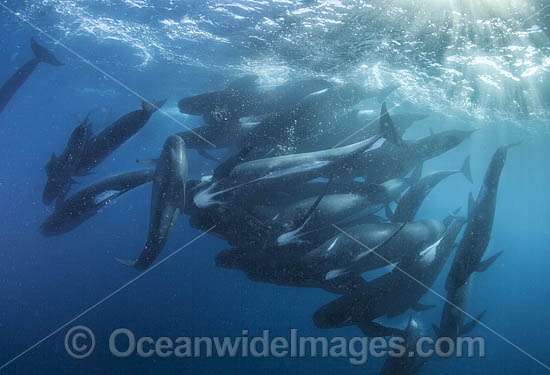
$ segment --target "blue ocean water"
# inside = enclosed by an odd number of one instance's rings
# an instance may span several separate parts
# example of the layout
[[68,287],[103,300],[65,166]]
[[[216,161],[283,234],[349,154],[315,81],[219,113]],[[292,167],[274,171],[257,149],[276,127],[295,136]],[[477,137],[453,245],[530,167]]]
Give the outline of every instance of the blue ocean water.
[[[339,81],[352,81],[378,88],[398,83],[402,86],[386,100],[397,113],[411,110],[431,115],[411,128],[405,137],[412,139],[442,130],[476,128],[480,130],[458,148],[425,164],[425,171],[458,168],[465,156],[471,155],[474,186],[457,176],[447,179],[430,194],[417,217],[442,218],[459,206],[466,208],[469,191],[477,195],[485,170],[496,147],[521,140],[521,146],[511,150],[501,179],[495,222],[487,255],[504,249],[504,254],[490,270],[473,278],[469,311],[474,315],[487,309],[483,322],[494,331],[478,326],[472,335],[485,337],[487,357],[471,359],[431,359],[423,370],[423,374],[542,373],[549,371],[533,358],[549,364],[550,349],[546,340],[550,331],[548,292],[550,212],[548,165],[550,77],[549,10],[545,1],[482,0],[476,1],[291,1],[58,0],[1,1],[0,83],[33,56],[27,43],[32,36],[53,51],[66,65],[60,68],[41,64],[0,115],[0,236],[0,288],[3,296],[0,311],[0,367],[44,338],[48,338],[0,370],[4,374],[104,373],[231,374],[378,373],[383,360],[372,358],[364,366],[353,366],[347,359],[319,358],[115,358],[108,349],[109,336],[116,328],[128,328],[140,336],[240,336],[245,329],[252,337],[269,328],[272,336],[288,336],[291,329],[298,329],[301,336],[359,336],[357,327],[324,331],[314,327],[310,315],[334,296],[318,289],[281,287],[249,281],[240,271],[215,268],[214,255],[229,245],[210,235],[203,237],[99,305],[94,305],[139,275],[135,270],[122,267],[114,258],[134,259],[143,248],[148,222],[150,185],[142,186],[117,200],[77,229],[60,237],[44,238],[39,233],[40,223],[54,210],[42,204],[41,197],[46,178],[44,167],[52,152],[61,152],[72,129],[89,113],[96,132],[141,104],[134,92],[148,99],[169,98],[164,110],[186,126],[198,126],[201,120],[180,114],[176,103],[183,97],[224,88],[232,79],[247,73],[259,74],[262,83],[271,84],[312,76]],[[170,117],[157,112],[146,126],[97,168],[95,174],[79,180],[81,187],[116,173],[139,169],[134,160],[157,157],[167,136],[185,129]],[[63,341],[68,328],[80,324],[92,328],[97,340],[95,352],[83,361],[68,356]],[[199,235],[184,216],[178,222],[161,257],[167,256]],[[429,292],[421,301],[438,307],[416,315],[429,332],[432,323],[438,323],[444,301]],[[195,178],[209,174],[216,165],[190,151],[190,175]],[[47,336],[90,307],[95,308],[51,336]],[[433,288],[442,293],[448,265]],[[378,103],[370,102],[367,109],[378,111]],[[47,35],[63,44],[55,44]]]

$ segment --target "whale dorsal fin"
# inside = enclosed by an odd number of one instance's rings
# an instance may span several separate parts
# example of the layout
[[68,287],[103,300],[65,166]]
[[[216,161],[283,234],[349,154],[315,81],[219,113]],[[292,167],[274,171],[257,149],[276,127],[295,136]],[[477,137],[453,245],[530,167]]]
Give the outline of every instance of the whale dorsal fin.
[[470,156],[467,156],[461,168],[461,171],[462,173],[469,182],[473,184],[473,180],[471,172],[471,169]]
[[383,137],[392,142],[398,145],[402,144],[402,140],[395,126],[395,124],[389,114],[387,108],[386,103],[383,103],[382,105],[379,123],[381,133]]

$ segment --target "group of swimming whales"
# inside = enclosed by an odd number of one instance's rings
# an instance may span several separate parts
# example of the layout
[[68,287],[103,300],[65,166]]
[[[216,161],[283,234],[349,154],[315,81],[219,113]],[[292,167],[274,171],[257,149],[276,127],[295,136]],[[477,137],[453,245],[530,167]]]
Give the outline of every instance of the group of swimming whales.
[[[430,192],[443,180],[455,174],[462,174],[471,181],[469,157],[458,170],[440,171],[422,175],[423,163],[459,146],[473,131],[450,130],[412,141],[404,141],[401,136],[414,121],[422,119],[421,115],[390,116],[384,103],[379,118],[373,118],[353,108],[363,100],[374,97],[382,99],[397,88],[369,91],[352,84],[335,84],[317,79],[294,82],[274,87],[261,87],[255,77],[244,77],[223,90],[183,99],[179,104],[180,112],[203,117],[206,125],[168,137],[154,168],[113,176],[66,197],[76,177],[86,175],[147,123],[151,116],[164,102],[144,102],[141,110],[130,112],[94,137],[87,118],[72,133],[65,149],[58,157],[54,154],[46,166],[47,182],[42,200],[48,205],[56,201],[55,212],[40,225],[42,234],[49,236],[68,232],[96,214],[101,207],[137,186],[153,181],[149,228],[144,250],[135,261],[120,261],[141,270],[148,268],[160,254],[178,217],[183,213],[190,216],[190,225],[224,238],[232,247],[216,255],[216,264],[220,267],[242,270],[251,280],[289,286],[321,288],[341,296],[315,312],[313,319],[317,327],[325,329],[356,325],[368,336],[404,335],[409,346],[419,334],[419,324],[411,318],[405,331],[377,323],[382,316],[398,316],[410,309],[420,311],[432,308],[419,302],[439,275],[456,246],[457,251],[446,282],[447,299],[439,327],[434,326],[437,336],[455,338],[474,329],[475,321],[464,323],[470,276],[475,272],[485,271],[501,253],[482,261],[490,239],[500,177],[510,145],[499,148],[493,156],[477,199],[471,196],[467,217],[460,217],[458,210],[443,220],[416,220],[417,212]],[[208,150],[214,148],[235,148],[239,151],[219,164],[210,176],[197,180],[188,179],[188,147],[211,159]],[[389,358],[382,370],[382,374],[416,374],[426,362],[408,358]],[[362,273],[395,264],[394,269],[371,281],[365,281]],[[467,230],[455,245],[464,226]]]

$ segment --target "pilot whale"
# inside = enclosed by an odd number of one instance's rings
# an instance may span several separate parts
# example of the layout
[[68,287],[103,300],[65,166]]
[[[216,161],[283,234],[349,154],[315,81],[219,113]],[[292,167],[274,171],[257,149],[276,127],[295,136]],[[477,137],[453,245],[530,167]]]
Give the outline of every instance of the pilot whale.
[[493,226],[497,200],[498,190],[501,174],[506,162],[508,149],[518,144],[514,144],[498,148],[493,155],[476,201],[474,201],[472,195],[470,195],[467,227],[464,235],[458,246],[457,253],[453,262],[444,288],[451,293],[460,287],[469,279],[473,272],[483,272],[495,262],[502,252],[496,254],[484,261],[482,259],[489,243]]
[[79,167],[84,150],[91,135],[91,129],[87,118],[76,128],[72,132],[65,150],[57,157],[54,152],[45,167],[47,178],[47,182],[43,192],[43,203],[47,205],[51,204],[55,199],[59,198],[63,199],[68,192],[73,182],[72,178],[76,173]]
[[427,196],[438,184],[446,178],[455,174],[462,173],[469,182],[473,182],[470,169],[470,159],[468,156],[465,160],[461,169],[453,171],[440,171],[431,173],[423,177],[417,182],[411,186],[409,190],[402,197],[397,205],[395,212],[391,213],[388,206],[386,206],[386,211],[388,218],[390,218],[392,222],[407,222],[414,219],[420,207]]
[[30,40],[30,45],[35,57],[26,63],[13,74],[4,84],[0,89],[0,113],[4,110],[10,100],[33,72],[40,63],[43,62],[55,66],[60,66],[64,65],[50,52],[45,48],[37,43],[32,37]]
[[207,124],[215,126],[235,123],[240,118],[286,110],[307,95],[333,86],[329,82],[319,79],[311,79],[292,82],[279,86],[263,87],[257,84],[258,76],[249,75],[238,79],[229,84],[226,89],[219,91],[202,94],[182,99],[178,104],[180,112],[192,115],[202,116]]
[[93,216],[97,213],[99,209],[111,202],[123,194],[137,187],[149,182],[153,179],[154,173],[153,169],[145,170],[126,173],[111,177],[90,186],[74,194],[69,198],[56,206],[54,213],[42,223],[40,229],[43,236],[52,236],[64,234],[74,229]]
[[[278,247],[273,248],[233,249],[216,258],[217,265],[226,267],[237,268],[243,271],[251,280],[279,285],[302,287],[318,287],[336,293],[341,293],[344,287],[345,292],[349,292],[349,283],[363,282],[357,276],[335,280],[326,280],[324,275],[332,268],[338,265],[345,264],[352,256],[340,253],[314,254],[308,254],[304,256],[302,251],[292,247],[283,251]],[[384,247],[394,239],[400,232],[402,227],[396,226],[395,230],[373,247],[373,251],[384,251]]]
[[380,121],[380,130],[379,134],[366,140],[350,145],[332,149],[308,153],[280,156],[249,161],[243,161],[247,154],[254,146],[250,146],[244,149],[237,155],[220,166],[215,173],[216,179],[207,187],[196,193],[193,200],[197,207],[202,208],[221,203],[214,198],[225,194],[235,192],[242,197],[244,189],[255,190],[267,187],[272,188],[281,186],[305,183],[316,178],[326,177],[332,173],[337,174],[343,172],[347,163],[373,146],[381,139],[396,136],[396,131],[384,104]]
[[410,317],[406,330],[401,336],[404,352],[398,354],[402,355],[394,356],[389,355],[384,363],[380,372],[380,375],[418,375],[428,359],[424,358],[417,359],[415,355],[410,355],[410,353],[416,353],[418,340],[419,340],[423,337],[419,322]]
[[363,288],[358,289],[353,293],[342,297],[324,306],[314,314],[314,324],[320,328],[333,328],[346,326],[367,324],[373,320],[385,315],[391,317],[400,315],[410,308],[420,311],[433,307],[419,304],[421,297],[428,292],[427,288],[431,287],[441,272],[455,245],[455,240],[463,227],[465,220],[459,219],[452,224],[442,237],[428,246],[407,254],[392,271],[371,281]]
[[[267,117],[257,125],[252,128],[242,140],[242,146],[252,146],[255,154],[262,154],[268,151],[272,150],[278,154],[300,153],[316,151],[334,147],[340,130],[346,128],[339,117],[338,113],[347,112],[349,108],[374,94],[359,85],[348,83],[334,86],[310,94],[286,111],[278,111]],[[376,91],[390,92],[396,89],[396,85],[392,87]],[[372,136],[379,134],[379,129],[374,129]],[[327,143],[326,136],[334,135]],[[363,140],[370,137],[364,136],[359,140]]]
[[155,102],[142,101],[142,109],[131,112],[122,117],[106,128],[98,134],[90,138],[85,147],[77,173],[79,175],[84,175],[97,166],[119,147],[144,127],[151,117],[153,113],[162,107],[167,100]]
[[136,261],[128,261],[118,260],[124,264],[132,266],[139,270],[145,270],[154,262],[164,247],[176,221],[184,210],[186,198],[186,185],[188,174],[188,161],[185,143],[177,134],[168,138],[163,147],[160,157],[156,163],[152,192],[149,227],[147,239],[144,249]]
[[447,294],[447,299],[443,309],[439,327],[434,324],[432,326],[435,332],[438,337],[446,337],[455,340],[460,336],[469,334],[481,320],[487,311],[482,311],[479,315],[467,323],[464,322],[466,316],[465,312],[468,308],[470,283],[468,280],[466,283],[452,292]]
[[401,177],[406,175],[417,166],[422,163],[445,153],[455,148],[471,136],[476,130],[450,130],[435,134],[413,141],[407,141],[397,138],[397,142],[393,141],[386,141],[381,147],[367,152],[354,160],[353,166],[349,169],[349,174],[355,177],[362,177],[370,183],[380,183],[395,178]]

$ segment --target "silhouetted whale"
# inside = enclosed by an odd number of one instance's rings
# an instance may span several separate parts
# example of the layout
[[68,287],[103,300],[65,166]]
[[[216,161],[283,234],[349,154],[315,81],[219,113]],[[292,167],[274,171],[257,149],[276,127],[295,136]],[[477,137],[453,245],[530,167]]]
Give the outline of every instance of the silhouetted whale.
[[410,355],[410,353],[417,353],[417,343],[423,336],[418,322],[411,317],[409,320],[406,330],[400,337],[403,341],[401,343],[405,349],[401,356],[393,356],[389,355],[381,369],[380,375],[417,375],[428,359],[422,358],[418,359],[416,355]]
[[83,152],[77,174],[84,175],[94,168],[109,156],[113,152],[146,125],[153,113],[162,107],[167,100],[155,102],[142,101],[142,110],[137,110],[129,113],[117,120],[87,142],[84,152]]
[[305,183],[316,178],[326,177],[332,173],[336,176],[341,173],[345,173],[347,164],[375,145],[381,138],[397,138],[397,131],[394,127],[384,103],[381,110],[381,115],[379,123],[379,134],[361,142],[346,146],[315,152],[279,156],[248,161],[242,161],[253,147],[252,145],[242,149],[240,153],[229,159],[217,168],[211,184],[196,192],[193,198],[194,203],[199,209],[221,203],[216,198],[227,194],[246,196],[245,192],[257,192],[263,190],[270,190],[281,186]]
[[484,272],[503,252],[498,253],[484,261],[481,260],[486,250],[490,240],[494,219],[500,177],[507,158],[507,153],[509,148],[515,146],[514,144],[498,148],[492,157],[476,202],[470,193],[468,219],[468,223],[463,237],[458,246],[457,253],[454,259],[444,288],[450,293],[452,293],[466,282],[470,277],[473,272]]
[[45,167],[47,178],[47,182],[43,192],[43,203],[47,205],[51,204],[55,199],[59,198],[63,199],[69,191],[73,181],[72,177],[75,176],[80,165],[85,148],[91,136],[91,127],[88,121],[88,116],[77,128],[75,128],[72,133],[65,149],[58,158],[54,152]]
[[312,93],[332,86],[329,82],[319,79],[302,80],[288,83],[280,86],[264,87],[257,84],[258,76],[249,75],[231,82],[225,90],[202,94],[182,99],[178,104],[180,112],[192,115],[201,115],[206,123],[210,125],[221,125],[235,123],[240,118],[255,115],[262,115],[278,111],[285,111],[306,96]]
[[465,312],[468,308],[470,282],[468,280],[466,283],[452,292],[447,294],[447,300],[444,306],[439,327],[433,324],[432,326],[435,332],[438,337],[446,337],[455,340],[459,337],[469,334],[481,320],[487,311],[481,312],[475,319],[471,320],[467,323],[464,323],[465,317]]
[[31,48],[35,55],[35,58],[27,62],[12,75],[4,84],[0,89],[0,113],[2,112],[8,103],[18,90],[41,62],[56,66],[65,65],[58,61],[54,55],[46,49],[38,44],[32,37],[30,41]]
[[150,169],[126,173],[108,178],[102,181],[92,185],[74,194],[64,202],[58,204],[53,214],[42,223],[40,228],[43,236],[53,236],[62,234],[71,231],[96,214],[100,208],[113,201],[123,194],[137,187],[149,182],[153,179],[154,173],[154,169]]
[[431,173],[423,177],[408,190],[399,201],[394,213],[391,212],[388,206],[386,206],[386,211],[388,218],[390,218],[392,222],[406,222],[414,220],[415,217],[420,207],[427,196],[441,181],[450,176],[461,172],[470,183],[472,180],[470,169],[470,158],[467,156],[460,170],[448,171],[440,171]]
[[177,134],[168,138],[164,145],[160,157],[157,162],[153,183],[149,227],[148,235],[144,249],[136,261],[130,261],[118,260],[122,263],[134,267],[139,270],[143,270],[149,267],[158,256],[164,247],[174,225],[185,208],[186,185],[188,173],[188,160],[184,141]]
[[397,142],[391,141],[386,141],[381,147],[367,152],[354,160],[353,166],[350,170],[350,175],[354,177],[362,176],[368,183],[380,183],[390,179],[405,176],[414,168],[423,162],[431,159],[451,150],[459,145],[471,135],[475,130],[468,131],[456,130],[450,130],[435,134],[413,141],[404,141],[399,138]]
[[[420,304],[419,301],[433,284],[440,273],[454,248],[456,238],[464,225],[464,219],[459,219],[454,222],[440,239],[419,251],[412,251],[390,272],[368,283],[366,287],[358,289],[353,293],[342,297],[320,308],[314,315],[314,324],[320,328],[333,328],[351,325],[361,325],[385,315],[391,317],[400,315],[410,308],[420,311],[433,307]],[[347,273],[339,272],[346,275]]]

